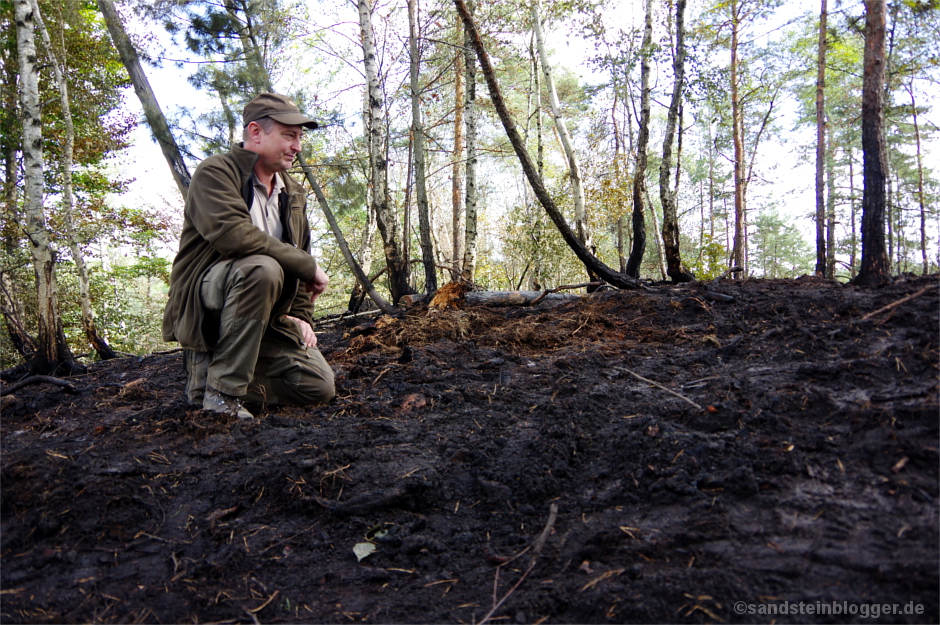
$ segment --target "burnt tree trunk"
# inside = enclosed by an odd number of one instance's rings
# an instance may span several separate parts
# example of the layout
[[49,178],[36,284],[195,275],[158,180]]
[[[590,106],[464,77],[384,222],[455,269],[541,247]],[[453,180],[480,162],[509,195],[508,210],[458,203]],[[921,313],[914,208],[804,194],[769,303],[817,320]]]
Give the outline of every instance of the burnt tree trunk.
[[863,191],[861,236],[862,242],[861,268],[854,282],[860,285],[874,285],[887,282],[889,274],[889,266],[885,246],[885,219],[887,174],[884,126],[884,107],[886,20],[886,0],[865,0],[866,18],[862,107]]
[[633,205],[632,221],[633,231],[633,244],[627,263],[626,274],[634,278],[640,278],[640,267],[645,251],[646,242],[645,203],[646,172],[648,159],[647,150],[649,140],[650,110],[650,59],[652,52],[652,0],[647,0],[643,42],[641,53],[641,105],[637,149],[632,191]]
[[824,183],[826,152],[825,88],[826,33],[827,21],[827,0],[821,0],[818,42],[816,96],[815,100],[817,137],[816,150],[816,169],[815,176],[816,210],[815,216],[816,226],[816,262],[815,271],[816,275],[827,275],[827,258],[825,228],[825,187]]
[[[682,264],[680,248],[680,235],[677,210],[678,183],[674,190],[670,185],[670,176],[672,165],[672,146],[676,131],[684,85],[685,59],[685,46],[684,17],[686,0],[676,0],[676,45],[674,63],[674,87],[667,118],[667,123],[663,145],[663,154],[659,178],[660,194],[663,212],[662,236],[668,275],[674,283],[691,282],[695,277]],[[679,156],[677,155],[677,163],[681,163]]]

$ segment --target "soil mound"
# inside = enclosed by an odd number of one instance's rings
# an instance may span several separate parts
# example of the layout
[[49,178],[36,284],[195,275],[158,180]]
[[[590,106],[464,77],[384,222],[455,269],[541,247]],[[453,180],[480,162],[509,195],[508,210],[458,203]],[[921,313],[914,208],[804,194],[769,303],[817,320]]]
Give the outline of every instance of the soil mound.
[[193,410],[184,403],[180,353],[97,363],[69,389],[35,384],[2,399],[0,618],[5,622],[226,622],[571,623],[638,622],[938,622],[938,594],[938,387],[940,310],[936,276],[865,290],[816,280],[698,283],[633,292],[602,292],[550,307],[411,309],[404,319],[383,318],[362,327],[329,326],[318,336],[337,375],[338,398],[328,406],[308,408],[257,407],[250,423]]

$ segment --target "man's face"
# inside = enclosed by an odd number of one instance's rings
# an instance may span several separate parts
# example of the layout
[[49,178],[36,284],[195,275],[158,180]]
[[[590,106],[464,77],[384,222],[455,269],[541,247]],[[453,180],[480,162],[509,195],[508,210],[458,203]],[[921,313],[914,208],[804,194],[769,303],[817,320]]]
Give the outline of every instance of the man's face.
[[273,127],[269,133],[265,133],[264,128],[255,122],[249,123],[249,140],[244,143],[245,148],[258,153],[260,157],[256,167],[269,174],[288,170],[297,154],[301,151],[301,138],[303,130],[302,126],[288,126],[272,120]]

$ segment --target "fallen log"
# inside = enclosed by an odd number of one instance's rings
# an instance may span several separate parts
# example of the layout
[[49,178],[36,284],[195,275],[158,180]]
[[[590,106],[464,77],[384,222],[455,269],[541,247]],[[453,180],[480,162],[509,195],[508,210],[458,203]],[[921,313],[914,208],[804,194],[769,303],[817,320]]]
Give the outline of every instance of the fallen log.
[[[488,306],[526,306],[545,300],[555,303],[562,303],[579,299],[581,295],[564,293],[550,293],[546,295],[544,291],[470,291],[465,294],[464,303]],[[411,305],[427,301],[427,294],[404,295],[400,301],[403,305]]]

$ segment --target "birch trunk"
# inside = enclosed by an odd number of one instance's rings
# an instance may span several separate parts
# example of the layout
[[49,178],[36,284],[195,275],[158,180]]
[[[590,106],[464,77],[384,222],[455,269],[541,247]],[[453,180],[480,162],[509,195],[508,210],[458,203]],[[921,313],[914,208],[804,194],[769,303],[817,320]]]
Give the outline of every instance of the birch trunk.
[[[572,193],[575,210],[575,230],[579,240],[594,254],[596,250],[592,238],[587,216],[579,160],[573,146],[570,134],[563,116],[544,43],[539,10],[539,0],[534,0],[531,9],[533,25],[541,68],[545,78],[545,86],[547,90],[557,132],[566,156],[572,188]],[[588,275],[593,280],[596,276]]]
[[[525,145],[529,144],[529,132],[531,117],[535,116],[536,123],[537,169],[538,175],[542,178],[543,158],[543,144],[541,86],[538,57],[538,53],[530,39],[529,51],[530,55],[530,73],[532,85],[527,103],[533,106],[527,106],[527,113],[525,131]],[[533,290],[540,290],[542,286],[542,279],[541,224],[538,216],[534,210],[530,217],[527,213],[530,224],[530,235],[533,245],[533,264],[529,284]],[[526,191],[525,196],[527,211],[531,201],[534,209],[534,203],[529,197],[529,188],[525,187]]]
[[886,10],[885,0],[865,0],[866,14],[862,110],[863,181],[862,226],[861,230],[862,246],[861,268],[854,282],[860,285],[872,285],[881,284],[888,280],[889,267],[885,249],[885,202],[887,170],[885,151],[884,112]]
[[[380,310],[388,314],[397,314],[397,309],[392,306],[378,294],[365,272],[353,256],[343,233],[338,224],[326,198],[302,152],[296,156],[308,182],[311,186],[347,264],[353,273],[364,293],[370,297]],[[252,32],[246,31],[246,38],[241,39],[244,55],[254,57],[254,66],[258,68],[258,85],[262,91],[274,92],[271,78],[260,52],[260,48],[254,40]],[[374,201],[369,212],[366,240],[362,246],[366,249],[371,247],[372,234],[371,222],[375,212]],[[356,297],[354,292],[350,299],[350,305]],[[367,126],[370,120],[366,114]]]
[[650,59],[652,52],[652,0],[646,0],[644,33],[641,54],[641,108],[632,195],[633,199],[633,213],[632,217],[633,233],[633,244],[627,264],[626,274],[638,279],[646,244],[645,205],[646,174],[648,159],[647,151],[650,131]]
[[39,72],[35,42],[35,16],[29,0],[14,0],[18,64],[20,72],[20,102],[23,138],[22,145],[25,195],[24,200],[24,230],[30,246],[36,280],[38,313],[37,352],[29,367],[35,372],[50,373],[63,369],[69,374],[85,369],[75,361],[67,344],[62,327],[57,294],[56,260],[46,225],[43,207],[44,182],[43,177],[43,145],[41,111],[38,80]]
[[168,164],[181,195],[185,199],[191,179],[189,172],[163,113],[144,72],[137,53],[126,33],[122,22],[112,0],[98,0],[98,7],[104,18],[114,44],[130,77],[151,131],[159,145]]
[[419,234],[425,273],[425,292],[432,294],[437,290],[436,267],[431,236],[430,210],[426,186],[425,140],[420,101],[418,36],[417,27],[417,0],[408,0],[409,26],[410,75],[412,107],[412,132],[414,140],[414,155],[415,187],[419,221]]
[[[464,75],[464,51],[459,47],[455,59],[455,106],[454,129],[454,147],[452,161],[452,249],[451,260],[453,268],[451,272],[452,279],[456,280],[460,274],[459,268],[462,256],[461,251],[461,241],[460,216],[462,211],[463,191],[461,169],[463,159],[464,139],[463,135],[464,127],[464,102],[465,98]],[[457,36],[464,40],[462,24],[458,15],[457,20]]]
[[372,25],[370,0],[358,0],[359,21],[362,39],[365,72],[369,100],[368,115],[371,139],[369,156],[370,174],[373,190],[372,202],[378,227],[383,240],[383,245],[388,273],[389,287],[393,302],[397,303],[402,296],[413,292],[408,283],[408,265],[402,255],[397,223],[391,209],[388,188],[387,137],[385,130],[385,117],[384,113],[385,97],[379,79],[379,72]]
[[827,21],[827,0],[821,0],[819,24],[816,93],[815,103],[816,107],[816,127],[817,131],[815,184],[816,200],[816,262],[815,271],[816,275],[825,275],[827,266],[826,240],[824,231],[825,221],[824,175],[825,169],[826,147],[825,94],[826,27]]
[[[476,186],[477,154],[476,68],[477,61],[475,56],[470,33],[465,30],[464,64],[466,75],[466,99],[464,112],[466,124],[466,150],[467,156],[465,172],[465,203],[464,252],[461,275],[464,280],[473,281],[475,271],[477,228],[477,190]],[[472,2],[467,13],[472,17]]]
[[31,7],[34,13],[36,25],[41,35],[55,73],[65,128],[65,139],[62,148],[61,166],[62,184],[62,210],[68,243],[77,271],[82,327],[88,341],[101,360],[116,358],[117,355],[98,331],[91,299],[88,269],[74,227],[74,210],[72,176],[72,170],[74,147],[74,126],[71,113],[65,74],[52,45],[51,39],[45,27],[37,1],[31,0]]
[[476,53],[490,92],[491,100],[516,154],[535,194],[568,245],[589,271],[593,270],[605,281],[620,288],[640,288],[638,281],[613,270],[590,253],[573,232],[558,209],[544,185],[509,113],[501,92],[492,66],[475,23],[463,0],[454,0],[455,5],[463,20]]
[[[670,186],[670,175],[672,167],[672,146],[675,135],[684,85],[685,58],[684,27],[684,14],[687,0],[676,0],[676,45],[674,63],[674,86],[667,118],[667,123],[663,145],[663,154],[659,175],[660,195],[663,213],[662,237],[664,254],[666,262],[666,272],[674,283],[694,281],[694,276],[682,265],[680,249],[680,235],[677,211],[678,180],[674,191]],[[682,155],[677,154],[677,163]]]

